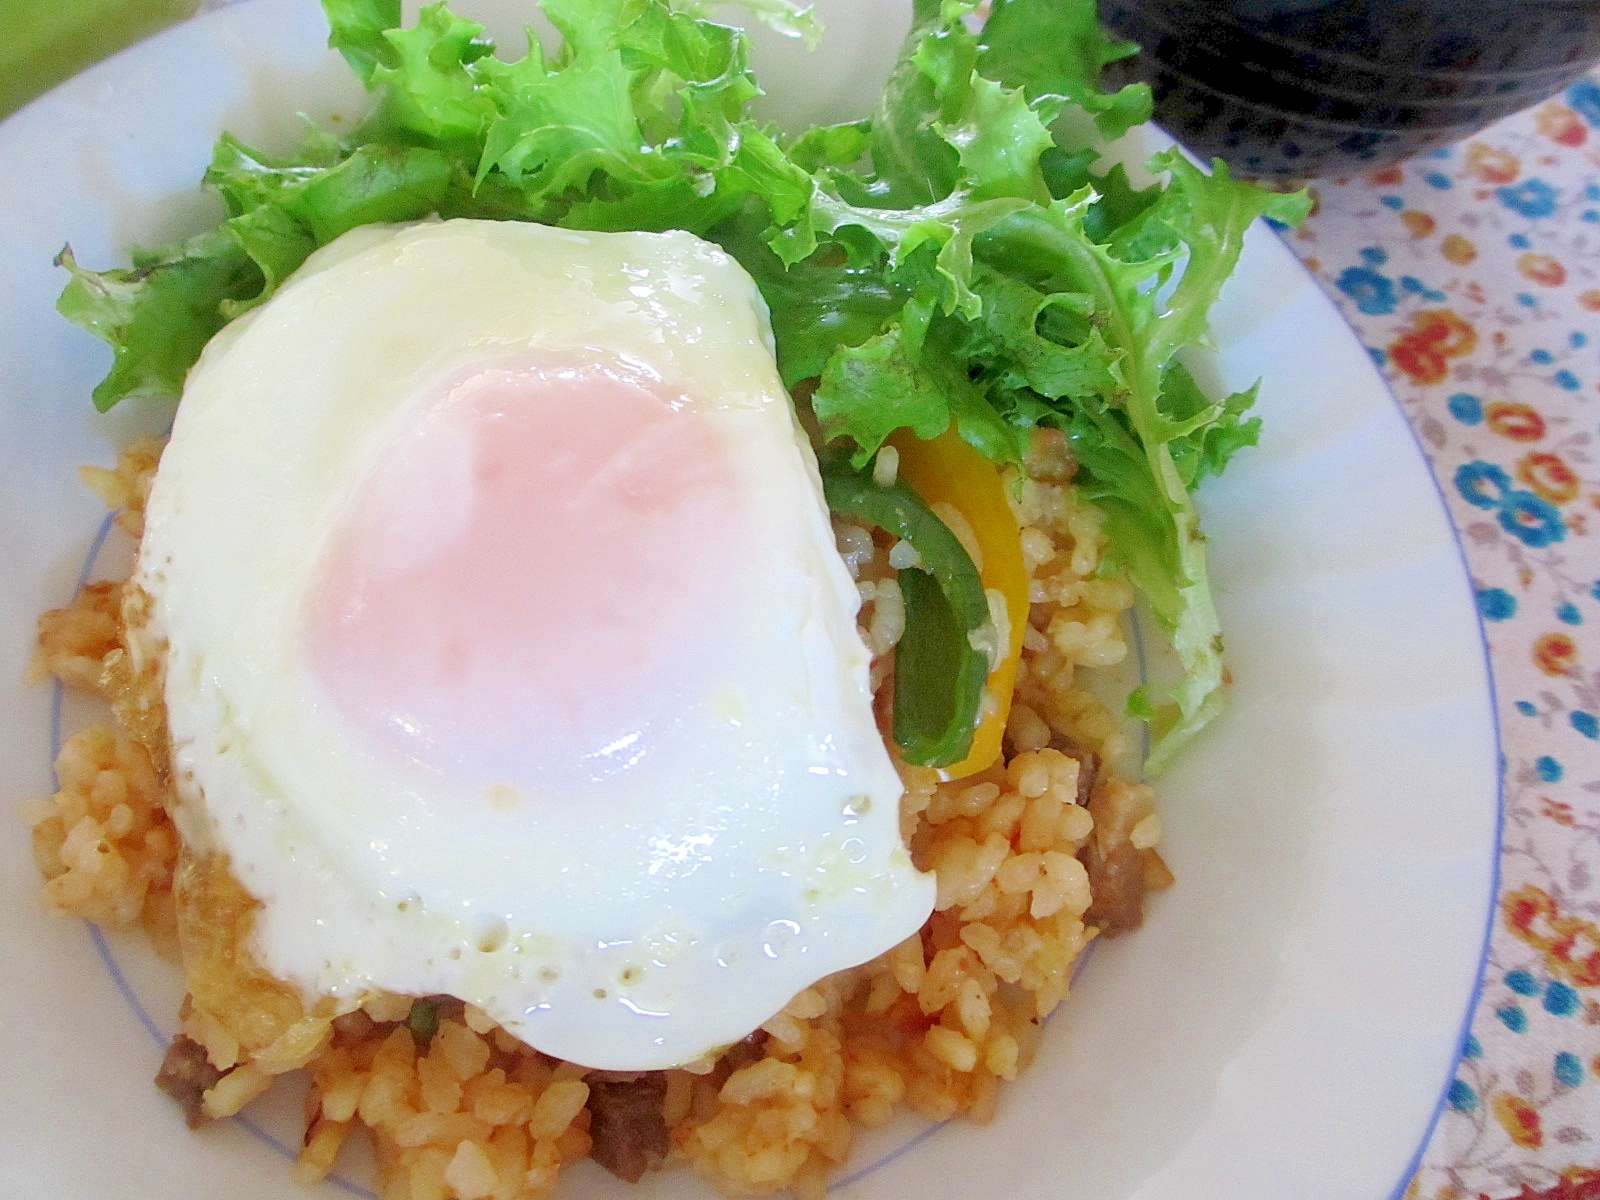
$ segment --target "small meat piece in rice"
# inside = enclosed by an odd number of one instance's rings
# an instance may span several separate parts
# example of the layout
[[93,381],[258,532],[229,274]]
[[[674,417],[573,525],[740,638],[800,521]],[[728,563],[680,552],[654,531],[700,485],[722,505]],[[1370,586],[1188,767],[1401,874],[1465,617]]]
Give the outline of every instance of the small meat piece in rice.
[[209,1120],[203,1109],[203,1096],[224,1074],[210,1063],[204,1047],[181,1032],[173,1038],[155,1078],[156,1086],[177,1101],[184,1111],[187,1125],[192,1129],[198,1128]]
[[670,1144],[664,1109],[667,1085],[665,1072],[656,1071],[609,1079],[597,1074],[590,1076],[588,1106],[591,1115],[590,1134],[593,1141],[591,1155],[597,1163],[628,1183],[637,1183],[647,1171],[658,1169],[665,1163]]
[[1063,738],[1052,738],[1051,746],[1077,759],[1080,765],[1078,774],[1075,801],[1079,806],[1088,808],[1099,773],[1099,760],[1097,755],[1074,746]]
[[1145,888],[1143,858],[1130,844],[1122,843],[1112,846],[1109,853],[1102,854],[1091,840],[1082,853],[1081,859],[1089,876],[1093,902],[1085,917],[1086,923],[1096,926],[1103,936],[1112,937],[1138,928],[1142,921]]
[[764,1029],[757,1029],[729,1048],[717,1062],[717,1070],[726,1075],[762,1059],[768,1035]]
[[1147,785],[1132,783],[1104,774],[1095,784],[1087,806],[1094,821],[1093,832],[1079,855],[1088,875],[1093,899],[1084,919],[1108,938],[1140,927],[1146,892],[1146,855],[1150,845],[1140,845],[1147,831],[1155,827],[1153,793]]

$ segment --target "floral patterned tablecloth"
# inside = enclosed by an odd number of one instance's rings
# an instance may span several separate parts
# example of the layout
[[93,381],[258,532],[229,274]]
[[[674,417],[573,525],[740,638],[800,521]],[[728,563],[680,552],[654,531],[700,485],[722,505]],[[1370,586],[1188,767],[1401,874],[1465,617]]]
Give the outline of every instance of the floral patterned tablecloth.
[[1595,437],[1600,416],[1600,73],[1541,105],[1456,146],[1369,175],[1315,184],[1316,210],[1288,242],[1336,301],[1387,377],[1430,461],[1461,539],[1484,622],[1498,698],[1504,765],[1501,891],[1481,994],[1441,1116],[1405,1200],[1600,1199],[1600,468]]

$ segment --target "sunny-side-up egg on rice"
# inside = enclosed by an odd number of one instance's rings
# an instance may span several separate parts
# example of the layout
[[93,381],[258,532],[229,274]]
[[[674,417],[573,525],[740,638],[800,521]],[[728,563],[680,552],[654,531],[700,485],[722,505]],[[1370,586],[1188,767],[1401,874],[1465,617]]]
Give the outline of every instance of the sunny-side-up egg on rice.
[[812,458],[776,372],[764,306],[749,276],[721,250],[685,233],[576,233],[516,222],[451,221],[354,230],[314,256],[268,304],[224,329],[191,374],[152,495],[134,584],[151,599],[139,639],[163,654],[180,830],[191,849],[221,852],[257,901],[254,954],[308,998],[448,994],[477,1005],[536,1049],[594,1068],[644,1070],[685,1063],[744,1036],[814,980],[879,954],[918,929],[933,907],[934,881],[914,868],[898,834],[899,781],[872,716],[867,653],[853,625],[858,595],[835,549]]

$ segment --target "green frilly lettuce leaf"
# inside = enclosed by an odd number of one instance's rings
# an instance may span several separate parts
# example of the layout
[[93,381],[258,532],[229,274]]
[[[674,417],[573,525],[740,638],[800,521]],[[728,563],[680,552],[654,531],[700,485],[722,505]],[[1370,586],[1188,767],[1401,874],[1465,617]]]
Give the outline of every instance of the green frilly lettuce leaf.
[[[1050,425],[1068,436],[1079,466],[1078,487],[1104,510],[1114,555],[1140,589],[1185,669],[1183,680],[1164,695],[1140,694],[1133,704],[1156,721],[1148,768],[1155,772],[1217,711],[1224,663],[1191,490],[1256,438],[1251,392],[1208,397],[1178,358],[1207,340],[1207,314],[1258,216],[1291,223],[1306,212],[1305,196],[1268,193],[1167,150],[1148,162],[1155,184],[1136,188],[1121,167],[1100,167],[1102,145],[1148,117],[1150,97],[1142,85],[1102,92],[1100,69],[1134,50],[1100,31],[1092,0],[995,0],[980,28],[970,0],[915,0],[912,27],[871,116],[783,138],[748,114],[757,94],[744,35],[683,0],[542,0],[560,43],[546,48],[531,33],[521,57],[501,59],[479,25],[434,3],[403,29],[397,0],[324,0],[333,45],[375,95],[371,115],[344,138],[313,130],[296,152],[278,156],[223,136],[205,178],[228,212],[221,226],[172,248],[134,254],[132,267],[89,272],[66,251],[61,311],[114,346],[114,367],[94,393],[101,409],[130,396],[174,396],[206,341],[227,321],[268,298],[312,251],[359,224],[457,216],[528,220],[584,229],[684,229],[718,241],[748,269],[768,302],[784,381],[816,380],[813,406],[826,434],[860,465],[899,427],[930,437],[950,427],[996,462],[1020,462],[1029,428]],[[755,16],[793,35],[814,36],[809,15],[783,0],[747,0]]]

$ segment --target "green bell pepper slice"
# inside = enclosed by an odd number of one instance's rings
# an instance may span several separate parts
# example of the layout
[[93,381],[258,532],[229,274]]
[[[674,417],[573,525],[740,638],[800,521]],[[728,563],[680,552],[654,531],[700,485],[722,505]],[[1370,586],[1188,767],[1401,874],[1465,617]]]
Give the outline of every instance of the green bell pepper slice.
[[852,467],[845,455],[824,454],[819,460],[825,499],[831,510],[877,526],[912,546],[920,560],[920,566],[900,570],[899,581],[905,608],[905,630],[897,646],[894,689],[893,737],[907,763],[937,767],[961,761],[970,749],[990,665],[988,656],[979,646],[990,620],[988,601],[978,570],[957,536],[913,491],[899,483],[882,485],[868,471]]

